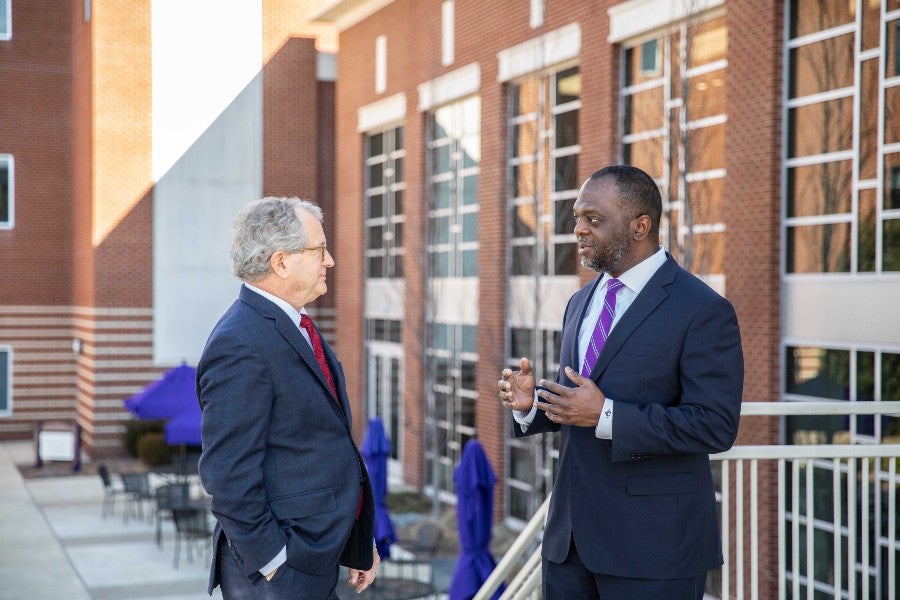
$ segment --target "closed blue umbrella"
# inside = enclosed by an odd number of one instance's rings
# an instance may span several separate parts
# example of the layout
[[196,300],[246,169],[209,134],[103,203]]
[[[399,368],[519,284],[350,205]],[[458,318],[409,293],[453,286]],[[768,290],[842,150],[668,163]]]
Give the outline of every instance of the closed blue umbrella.
[[124,401],[125,407],[131,412],[141,419],[168,419],[180,414],[189,408],[198,406],[198,400],[196,392],[196,368],[184,364],[168,371],[141,391],[135,394]]
[[[454,473],[457,497],[456,507],[460,548],[460,554],[452,578],[449,590],[449,600],[469,600],[475,595],[496,566],[496,562],[489,550],[493,519],[493,488],[496,482],[496,476],[480,443],[472,438],[465,445],[459,464]],[[500,587],[492,598],[496,600],[502,593],[505,587]]]
[[380,558],[387,558],[390,554],[390,547],[397,539],[395,531],[386,506],[387,484],[387,462],[391,452],[391,441],[386,437],[382,421],[378,416],[370,419],[360,450],[366,463],[373,489],[375,505],[375,524],[374,531],[376,547]]

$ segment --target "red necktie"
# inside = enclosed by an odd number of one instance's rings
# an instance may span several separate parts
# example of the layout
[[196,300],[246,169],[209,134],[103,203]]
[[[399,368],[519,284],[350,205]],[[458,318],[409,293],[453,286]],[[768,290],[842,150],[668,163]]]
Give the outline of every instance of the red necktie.
[[301,314],[300,326],[307,332],[317,361],[328,384],[335,397],[338,398],[336,389],[330,369],[327,364],[320,335],[308,314]]

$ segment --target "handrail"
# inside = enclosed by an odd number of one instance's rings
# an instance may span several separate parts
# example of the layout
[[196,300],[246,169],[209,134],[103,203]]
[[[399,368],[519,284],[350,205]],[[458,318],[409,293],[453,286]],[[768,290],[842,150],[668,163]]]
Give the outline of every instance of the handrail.
[[538,535],[542,532],[551,496],[549,494],[545,500],[516,539],[472,600],[488,600],[516,568],[516,564],[532,542],[537,539]]
[[[518,568],[518,572],[511,580],[500,600],[511,600],[522,598],[531,593],[540,585],[540,544],[521,568],[517,566],[528,547],[536,541],[542,533],[549,505],[550,494],[532,517],[472,600],[488,600],[511,575]],[[718,461],[768,459],[798,460],[807,459],[874,458],[900,457],[900,444],[841,444],[809,445],[797,444],[793,445],[747,445],[735,446],[725,452],[710,455],[710,459]],[[848,415],[900,415],[900,402],[852,402],[838,401],[743,402],[741,408],[741,416]]]

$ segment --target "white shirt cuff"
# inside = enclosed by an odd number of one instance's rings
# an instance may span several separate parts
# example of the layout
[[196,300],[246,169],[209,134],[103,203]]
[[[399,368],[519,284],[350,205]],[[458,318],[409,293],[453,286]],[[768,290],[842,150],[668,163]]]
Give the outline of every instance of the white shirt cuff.
[[[514,420],[519,424],[523,433],[527,431],[528,428],[533,421],[538,409],[534,404],[529,412],[512,410]],[[535,398],[537,401],[537,396],[535,393]]]
[[600,439],[612,439],[612,421],[614,409],[614,401],[609,398],[605,398],[604,405],[597,427],[596,425],[595,436]]
[[260,575],[266,576],[274,571],[279,567],[286,562],[286,545],[281,550],[271,561],[261,568],[259,569]]

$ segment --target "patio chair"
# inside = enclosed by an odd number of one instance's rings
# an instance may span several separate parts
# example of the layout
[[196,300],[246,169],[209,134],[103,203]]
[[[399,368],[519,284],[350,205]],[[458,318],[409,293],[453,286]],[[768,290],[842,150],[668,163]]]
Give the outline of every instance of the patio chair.
[[104,463],[99,463],[97,468],[103,487],[104,493],[103,502],[101,508],[101,518],[106,518],[107,515],[113,514],[115,505],[115,497],[124,495],[125,491],[121,484],[121,479],[117,482],[113,480],[113,477],[108,468]]
[[129,516],[131,512],[130,507],[134,507],[135,515],[143,519],[144,512],[143,507],[144,503],[155,499],[151,490],[148,477],[146,473],[122,473],[120,475],[127,501],[124,512],[123,522],[127,524],[129,520]]
[[188,483],[172,483],[162,485],[157,488],[154,493],[156,500],[155,518],[156,524],[155,542],[162,549],[162,537],[161,532],[163,520],[173,520],[172,508],[184,506],[188,504],[190,487]]
[[395,570],[397,580],[404,581],[414,581],[427,584],[428,590],[426,596],[435,598],[440,591],[436,585],[435,572],[435,559],[441,544],[443,533],[441,526],[434,520],[425,520],[419,524],[414,538],[408,541],[400,540],[398,544],[412,555],[408,556],[392,556],[385,561],[386,570]]
[[193,562],[192,545],[199,543],[205,543],[205,552],[210,550],[212,533],[209,521],[209,513],[207,509],[189,506],[172,507],[172,513],[176,531],[173,567],[178,569],[180,550],[182,540],[187,546],[187,554],[189,562]]

